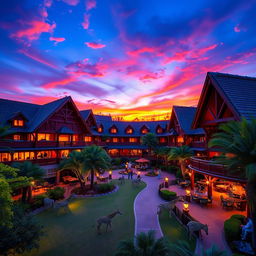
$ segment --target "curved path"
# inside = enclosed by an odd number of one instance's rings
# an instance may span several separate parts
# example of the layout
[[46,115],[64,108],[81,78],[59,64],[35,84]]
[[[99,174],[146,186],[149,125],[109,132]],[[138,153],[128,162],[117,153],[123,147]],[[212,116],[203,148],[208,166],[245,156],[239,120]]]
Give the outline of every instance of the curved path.
[[160,181],[157,177],[151,177],[143,176],[142,179],[147,185],[146,188],[141,191],[137,196],[134,203],[135,225],[135,235],[141,232],[147,232],[150,230],[154,230],[157,238],[163,237],[163,235],[158,219],[157,210],[157,206],[164,201],[159,197],[157,192]]

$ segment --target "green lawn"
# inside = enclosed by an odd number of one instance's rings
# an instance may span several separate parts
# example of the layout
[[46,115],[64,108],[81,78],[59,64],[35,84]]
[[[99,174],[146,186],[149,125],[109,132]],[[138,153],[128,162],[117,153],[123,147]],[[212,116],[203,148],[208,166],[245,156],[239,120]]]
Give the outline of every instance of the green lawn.
[[[42,255],[53,256],[77,256],[81,255],[86,256],[104,256],[113,255],[120,240],[130,238],[134,236],[134,220],[133,203],[136,196],[145,186],[144,182],[138,187],[132,185],[131,182],[126,180],[125,185],[119,185],[119,190],[113,194],[96,198],[75,199],[70,202],[68,209],[52,209],[39,214],[36,218],[45,228],[46,235],[41,240],[39,250],[33,250],[31,253],[23,255],[29,255],[38,256]],[[101,235],[98,235],[96,231],[96,219],[111,213],[118,209],[124,214],[122,215],[117,215],[112,222],[112,231],[105,233],[105,227]]]
[[193,249],[195,249],[196,243],[196,239],[193,237],[190,242],[187,234],[187,230],[177,221],[175,217],[171,217],[170,219],[168,211],[162,211],[161,215],[159,216],[159,220],[162,231],[165,237],[170,243],[174,243],[178,241],[179,240],[184,240],[188,241],[191,245]]

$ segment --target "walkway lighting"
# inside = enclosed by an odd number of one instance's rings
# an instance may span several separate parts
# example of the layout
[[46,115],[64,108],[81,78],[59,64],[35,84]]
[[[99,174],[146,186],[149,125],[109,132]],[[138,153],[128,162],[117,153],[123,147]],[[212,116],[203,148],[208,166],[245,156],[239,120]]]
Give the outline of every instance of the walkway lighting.
[[112,177],[112,171],[110,169],[109,174],[109,178],[111,181]]
[[190,190],[186,190],[186,193],[185,198],[187,202],[190,202],[191,200],[191,191]]
[[183,213],[188,214],[189,212],[189,203],[188,202],[184,202],[183,205]]
[[168,177],[165,177],[165,180],[164,185],[166,189],[167,187],[168,189],[169,185],[168,179],[169,181]]
[[137,174],[137,177],[140,178],[141,171],[140,173],[140,170]]

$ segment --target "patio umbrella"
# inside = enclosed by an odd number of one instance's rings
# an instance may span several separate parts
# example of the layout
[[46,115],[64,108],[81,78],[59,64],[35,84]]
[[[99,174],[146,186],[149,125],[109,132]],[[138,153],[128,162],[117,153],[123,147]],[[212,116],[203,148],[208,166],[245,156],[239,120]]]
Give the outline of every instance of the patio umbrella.
[[134,160],[138,163],[145,163],[149,162],[149,160],[144,158],[141,158],[137,160]]

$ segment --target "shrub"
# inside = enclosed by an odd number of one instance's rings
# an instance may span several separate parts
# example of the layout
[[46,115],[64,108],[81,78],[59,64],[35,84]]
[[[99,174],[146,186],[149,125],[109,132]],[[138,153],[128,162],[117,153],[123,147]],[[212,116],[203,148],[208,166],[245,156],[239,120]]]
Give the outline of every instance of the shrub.
[[177,196],[176,192],[171,191],[167,190],[159,190],[160,197],[164,199],[165,200],[170,201],[176,198]]
[[100,193],[106,193],[111,191],[115,188],[114,184],[108,183],[104,184],[98,184],[96,190],[97,188],[97,192]]
[[46,194],[43,194],[39,195],[35,196],[34,195],[33,200],[31,204],[31,208],[33,209],[36,209],[44,206],[44,200],[47,196]]
[[242,215],[232,215],[229,219],[224,222],[224,229],[225,237],[228,242],[237,241],[235,240],[240,240],[241,232],[241,227],[239,227],[243,224],[245,217]]
[[154,177],[158,175],[157,173],[153,172],[147,172],[145,175],[150,177]]
[[120,166],[122,162],[121,163],[121,158],[113,158],[112,160],[112,164],[116,166]]
[[65,189],[61,187],[56,187],[53,189],[51,189],[47,191],[47,196],[51,199],[55,200],[59,200],[64,198]]

